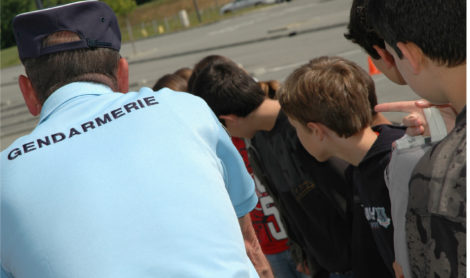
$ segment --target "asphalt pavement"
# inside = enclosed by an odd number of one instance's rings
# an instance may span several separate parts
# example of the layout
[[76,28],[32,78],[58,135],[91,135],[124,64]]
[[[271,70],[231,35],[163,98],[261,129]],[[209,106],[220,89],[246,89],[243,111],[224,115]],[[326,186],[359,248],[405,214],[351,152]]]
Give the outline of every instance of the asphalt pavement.
[[[368,71],[367,54],[356,45],[344,39],[352,0],[293,0],[293,1],[262,7],[251,12],[210,24],[174,33],[157,36],[135,42],[134,47],[129,43],[122,45],[121,54],[128,60],[130,67],[130,90],[136,90],[142,86],[152,87],[157,79],[182,67],[191,67],[198,61],[207,55],[216,54],[227,56],[243,66],[247,71],[260,80],[276,79],[282,81],[296,68],[317,56],[341,56],[357,63]],[[1,70],[0,79],[0,144],[1,150],[5,149],[17,138],[30,132],[37,123],[37,117],[32,117],[24,104],[17,82],[18,75],[25,73],[21,65]],[[372,76],[375,82],[379,102],[417,99],[418,97],[406,86],[397,86],[390,81],[382,74]],[[400,122],[403,114],[395,113],[385,115],[394,122]]]

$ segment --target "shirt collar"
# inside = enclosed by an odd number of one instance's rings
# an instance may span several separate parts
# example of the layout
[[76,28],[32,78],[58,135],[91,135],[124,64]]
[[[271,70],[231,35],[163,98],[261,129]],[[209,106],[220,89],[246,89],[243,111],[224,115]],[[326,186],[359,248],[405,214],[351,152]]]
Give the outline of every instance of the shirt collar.
[[85,95],[100,95],[109,93],[113,93],[110,87],[105,85],[96,83],[88,82],[75,82],[66,85],[60,88],[55,91],[47,98],[42,107],[40,115],[39,124],[46,120],[48,116],[52,114],[56,109],[66,102],[74,98]]
[[364,157],[359,164],[359,165],[377,155],[382,154],[387,152],[391,152],[392,148],[392,143],[400,138],[405,134],[406,128],[405,126],[395,126],[391,125],[381,124],[382,125],[373,126],[372,130],[379,133],[375,141]]

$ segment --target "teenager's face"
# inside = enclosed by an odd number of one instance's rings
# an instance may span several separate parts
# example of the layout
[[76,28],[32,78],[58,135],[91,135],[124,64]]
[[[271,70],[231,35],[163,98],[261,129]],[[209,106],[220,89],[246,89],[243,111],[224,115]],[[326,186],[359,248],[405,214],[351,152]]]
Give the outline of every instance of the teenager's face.
[[315,135],[313,131],[306,126],[294,119],[288,117],[290,123],[295,129],[300,142],[310,155],[311,155],[321,162],[327,161],[329,157],[326,151],[325,153],[325,148],[322,147],[321,142],[317,136]]

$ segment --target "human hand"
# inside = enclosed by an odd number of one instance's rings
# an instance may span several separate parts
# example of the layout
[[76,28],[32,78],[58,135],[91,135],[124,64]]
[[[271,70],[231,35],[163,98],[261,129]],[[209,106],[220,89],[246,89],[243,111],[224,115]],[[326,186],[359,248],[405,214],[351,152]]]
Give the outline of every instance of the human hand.
[[403,125],[407,127],[406,133],[411,136],[415,136],[420,135],[429,136],[430,132],[423,110],[424,108],[435,107],[439,110],[446,126],[448,132],[454,128],[457,112],[449,105],[434,105],[425,100],[419,100],[415,101],[404,101],[384,103],[376,105],[374,109],[378,112],[401,112],[410,113],[402,119]]
[[299,272],[303,273],[307,275],[310,275],[310,272],[308,266],[306,262],[302,262],[304,263],[298,263],[296,269]]
[[395,260],[393,263],[393,269],[395,273],[395,278],[404,278],[404,275],[401,267]]

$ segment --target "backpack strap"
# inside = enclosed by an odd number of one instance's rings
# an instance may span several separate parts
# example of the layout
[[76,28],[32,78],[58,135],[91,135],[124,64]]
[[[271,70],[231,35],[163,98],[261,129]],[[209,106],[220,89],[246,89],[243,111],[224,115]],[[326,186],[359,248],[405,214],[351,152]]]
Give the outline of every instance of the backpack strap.
[[430,132],[431,138],[431,142],[434,142],[442,140],[447,134],[447,131],[445,123],[439,110],[435,107],[429,107],[431,108],[427,108],[423,109],[428,125]]

